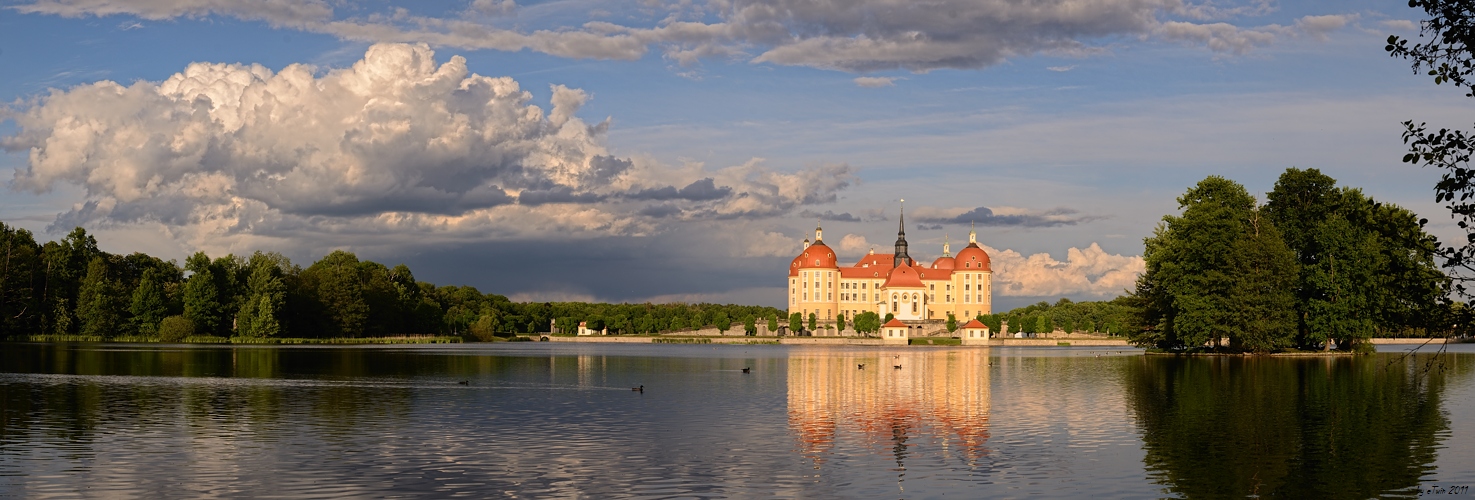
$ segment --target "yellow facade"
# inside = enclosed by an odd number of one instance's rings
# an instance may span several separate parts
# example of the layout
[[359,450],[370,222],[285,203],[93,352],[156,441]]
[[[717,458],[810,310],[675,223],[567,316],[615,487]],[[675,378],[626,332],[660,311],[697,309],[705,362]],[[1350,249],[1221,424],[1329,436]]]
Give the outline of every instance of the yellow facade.
[[807,320],[812,313],[821,324],[831,324],[840,313],[849,319],[863,312],[873,312],[883,317],[890,314],[904,321],[944,320],[952,313],[960,322],[979,315],[991,314],[992,275],[988,256],[976,243],[976,233],[970,232],[970,245],[954,257],[944,243],[943,256],[929,265],[918,262],[906,255],[907,249],[903,231],[899,231],[897,253],[877,255],[873,250],[851,266],[841,266],[835,251],[822,242],[822,229],[817,229],[815,243],[805,242],[803,251],[791,264],[788,280],[788,309],[790,314],[799,313]]

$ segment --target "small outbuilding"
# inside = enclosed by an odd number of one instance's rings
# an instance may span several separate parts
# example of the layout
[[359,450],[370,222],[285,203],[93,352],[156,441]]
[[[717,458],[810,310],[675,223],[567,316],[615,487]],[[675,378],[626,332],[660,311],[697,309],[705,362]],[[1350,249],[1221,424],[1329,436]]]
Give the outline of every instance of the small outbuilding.
[[909,334],[911,329],[908,325],[897,319],[893,319],[881,326],[883,345],[907,345],[909,342]]
[[961,338],[962,345],[988,345],[990,336],[991,335],[988,326],[981,323],[978,319],[974,318],[960,328]]

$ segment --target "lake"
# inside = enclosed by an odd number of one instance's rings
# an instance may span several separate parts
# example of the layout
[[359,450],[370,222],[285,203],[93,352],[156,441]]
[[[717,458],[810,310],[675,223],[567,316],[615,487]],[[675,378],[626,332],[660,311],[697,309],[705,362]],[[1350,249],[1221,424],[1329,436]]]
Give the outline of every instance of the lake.
[[411,497],[708,498],[1247,497],[1411,497],[1475,486],[1475,345],[1455,345],[1446,354],[1387,352],[1369,356],[1328,358],[1180,358],[1142,355],[1141,350],[1093,348],[830,347],[795,346],[502,343],[398,346],[300,347],[106,344],[0,344],[0,496],[138,498],[407,496]]

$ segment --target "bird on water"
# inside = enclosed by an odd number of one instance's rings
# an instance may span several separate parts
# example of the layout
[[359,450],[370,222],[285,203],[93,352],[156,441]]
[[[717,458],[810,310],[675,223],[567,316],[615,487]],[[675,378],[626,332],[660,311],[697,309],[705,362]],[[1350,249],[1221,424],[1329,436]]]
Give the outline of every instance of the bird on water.
[[750,367],[744,367],[746,368],[742,368],[742,373],[746,373],[744,374],[750,373]]
[[465,380],[463,380],[458,382],[459,385],[469,385],[469,381]]
[[641,386],[631,388],[632,391],[640,392],[643,393],[643,385],[639,385]]

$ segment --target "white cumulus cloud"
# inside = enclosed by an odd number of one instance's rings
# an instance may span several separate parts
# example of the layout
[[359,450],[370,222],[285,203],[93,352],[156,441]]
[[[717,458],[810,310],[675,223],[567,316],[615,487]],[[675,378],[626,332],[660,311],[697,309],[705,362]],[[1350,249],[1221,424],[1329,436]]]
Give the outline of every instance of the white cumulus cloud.
[[1115,296],[1134,288],[1136,279],[1145,269],[1143,257],[1108,254],[1096,242],[1083,249],[1070,247],[1064,262],[1058,261],[1045,252],[1026,256],[1013,250],[1000,250],[984,246],[991,259],[995,290],[1000,296],[1055,296],[1084,294],[1105,297]]
[[874,246],[864,236],[855,234],[846,234],[840,241],[838,248],[840,252],[847,255],[862,254],[868,253]]
[[671,167],[649,160],[610,156],[603,139],[611,121],[589,124],[576,115],[590,95],[581,90],[554,85],[546,112],[514,79],[472,74],[458,55],[441,64],[424,44],[376,44],[352,67],[323,71],[300,63],[275,71],[259,65],[195,63],[161,82],[140,81],[127,86],[106,80],[53,92],[7,111],[19,131],[0,140],[6,150],[28,153],[28,162],[15,172],[11,187],[45,193],[59,184],[85,187],[86,199],[56,219],[54,226],[162,223],[192,242],[215,241],[237,235],[277,236],[310,235],[325,240],[369,234],[418,234],[450,240],[559,232],[640,235],[658,231],[666,221],[777,216],[801,206],[830,202],[855,180],[853,167],[830,163],[787,173],[770,169],[760,160],[710,171],[699,166]]

